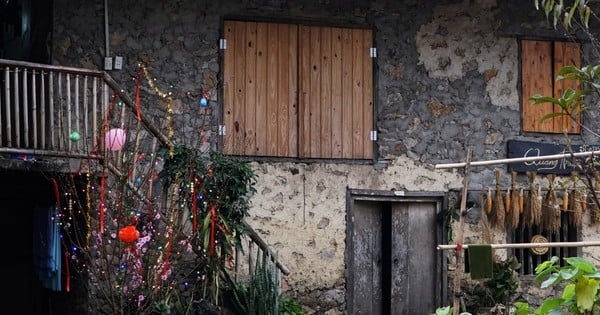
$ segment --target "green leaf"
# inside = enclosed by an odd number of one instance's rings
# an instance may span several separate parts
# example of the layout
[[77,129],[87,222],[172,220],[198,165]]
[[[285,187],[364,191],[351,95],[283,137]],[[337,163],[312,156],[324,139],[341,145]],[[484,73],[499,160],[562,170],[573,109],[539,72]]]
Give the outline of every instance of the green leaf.
[[551,311],[556,309],[562,304],[564,300],[561,298],[549,298],[544,301],[540,308],[541,314],[549,314]]
[[555,274],[550,275],[546,280],[542,282],[541,287],[542,288],[546,288],[551,286],[555,284],[561,280],[561,279],[556,272]]
[[575,286],[575,291],[577,299],[577,303],[578,309],[582,312],[587,311],[591,311],[593,307],[596,296],[599,286],[599,284],[597,280],[582,276],[577,282]]
[[579,257],[567,257],[566,259],[565,257],[565,262],[570,265],[577,268],[586,273],[594,273],[597,271],[595,266],[589,261],[583,258]]

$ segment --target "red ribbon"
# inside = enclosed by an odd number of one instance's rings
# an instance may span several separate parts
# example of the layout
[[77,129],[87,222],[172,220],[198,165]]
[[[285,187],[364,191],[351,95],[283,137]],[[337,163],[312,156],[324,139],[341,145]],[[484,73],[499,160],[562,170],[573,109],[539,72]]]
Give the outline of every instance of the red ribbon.
[[168,240],[166,256],[164,265],[163,266],[162,275],[164,276],[167,274],[169,263],[171,248],[172,239],[171,241],[172,236],[172,232],[170,230],[168,233]]
[[70,270],[69,259],[69,255],[68,250],[65,250],[65,256],[66,274],[66,292],[70,292]]
[[140,81],[139,74],[143,73],[144,72],[144,68],[140,66],[139,72],[137,77],[134,78],[135,84],[135,99],[136,105],[137,117],[138,121],[141,121],[141,110],[140,91]]
[[136,159],[133,164],[127,175],[127,178],[129,178],[132,174],[135,168],[135,166],[140,160],[144,158],[145,154],[143,153],[141,153]]
[[210,242],[209,255],[212,256],[214,252],[215,244],[216,246],[215,237],[215,229],[217,217],[216,212],[216,205],[212,205],[211,208],[211,225],[210,238]]
[[101,178],[100,205],[100,233],[104,233],[104,210],[105,206],[104,202],[105,188],[105,178],[103,174]]
[[60,195],[59,188],[57,182],[54,178],[51,178],[54,190],[56,201],[58,210],[59,212],[61,208],[60,199]]
[[192,183],[192,197],[191,195],[192,201],[192,207],[193,225],[193,231],[196,231],[197,229],[197,197],[195,189],[195,183],[196,182]]

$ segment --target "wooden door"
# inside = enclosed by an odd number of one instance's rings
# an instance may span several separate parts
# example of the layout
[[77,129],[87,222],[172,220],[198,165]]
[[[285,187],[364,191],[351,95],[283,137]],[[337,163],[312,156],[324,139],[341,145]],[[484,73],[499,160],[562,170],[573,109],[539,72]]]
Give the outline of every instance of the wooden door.
[[436,225],[436,218],[438,203],[430,201],[391,202],[387,201],[367,201],[357,200],[352,203],[348,255],[347,292],[349,314],[430,315],[440,303],[442,294],[441,267],[440,256],[436,249],[440,234]]

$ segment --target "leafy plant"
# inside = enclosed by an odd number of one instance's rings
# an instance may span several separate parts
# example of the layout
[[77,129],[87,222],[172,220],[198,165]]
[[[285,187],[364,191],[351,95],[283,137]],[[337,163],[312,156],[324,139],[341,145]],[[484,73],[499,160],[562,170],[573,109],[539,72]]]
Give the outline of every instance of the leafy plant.
[[[453,314],[453,310],[452,307],[448,306],[444,306],[446,307],[440,307],[436,309],[435,313],[431,314],[432,315],[451,315]],[[459,314],[462,315],[472,315],[471,313],[467,312],[463,312]]]
[[[542,263],[536,267],[536,276],[533,281],[541,284],[541,288],[546,288],[559,285],[564,287],[560,297],[552,297],[545,300],[540,307],[535,310],[534,315],[553,314],[597,314],[600,310],[600,273],[596,267],[589,261],[580,257],[570,257],[564,258],[565,266],[560,266],[558,257],[554,255],[551,259]],[[528,304],[521,302],[519,305],[524,306]]]
[[304,315],[306,314],[299,303],[295,300],[292,298],[288,296],[282,295],[280,298],[281,305],[280,310],[280,315]]
[[280,315],[280,300],[279,285],[276,275],[276,268],[267,252],[263,252],[263,254],[258,253],[255,268],[247,282],[235,282],[227,273],[227,285],[225,288],[225,299],[233,308],[234,314],[245,315]]
[[498,304],[502,304],[506,305],[510,296],[515,293],[519,285],[518,275],[516,271],[520,268],[520,264],[514,256],[504,261],[495,261],[493,267],[493,273],[491,278],[481,283],[478,283],[472,288],[467,296],[467,301],[470,307],[481,307],[494,306]]

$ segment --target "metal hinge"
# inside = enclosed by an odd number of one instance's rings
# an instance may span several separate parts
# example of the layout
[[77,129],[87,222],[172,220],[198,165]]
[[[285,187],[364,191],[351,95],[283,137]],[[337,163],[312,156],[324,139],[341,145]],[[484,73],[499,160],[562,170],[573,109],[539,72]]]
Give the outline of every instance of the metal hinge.
[[373,141],[377,141],[377,131],[373,130],[371,131],[370,132],[370,140]]
[[218,125],[218,135],[222,135],[221,136],[226,134],[226,126],[222,125]]
[[223,38],[219,40],[219,48],[223,50],[227,48],[227,40]]
[[370,57],[372,58],[376,58],[377,56],[377,49],[375,47],[371,47],[370,50]]

